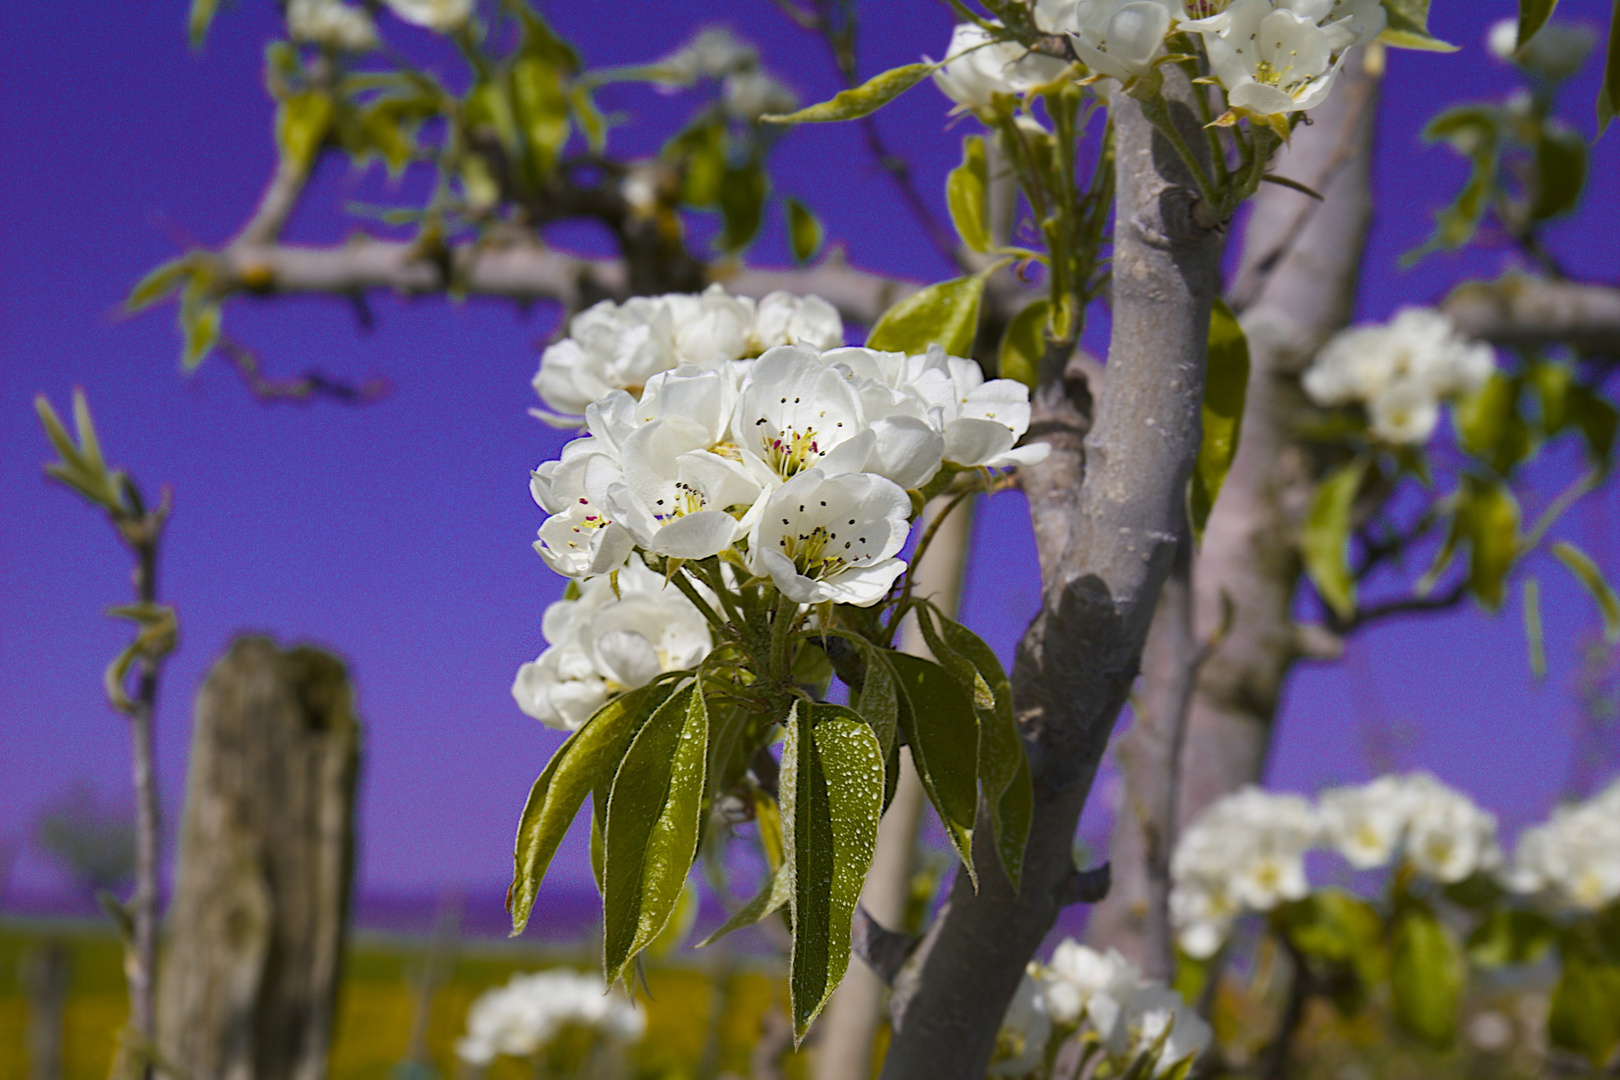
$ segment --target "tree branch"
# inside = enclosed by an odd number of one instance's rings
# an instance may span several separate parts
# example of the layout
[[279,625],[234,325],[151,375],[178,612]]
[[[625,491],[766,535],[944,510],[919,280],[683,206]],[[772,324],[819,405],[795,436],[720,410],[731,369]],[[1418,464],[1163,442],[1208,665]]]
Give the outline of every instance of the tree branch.
[[[1060,911],[1073,866],[1072,839],[1098,763],[1139,665],[1142,646],[1185,519],[1184,494],[1198,445],[1209,315],[1218,280],[1221,230],[1201,227],[1191,178],[1170,144],[1156,134],[1135,101],[1120,93],[1114,99],[1118,193],[1109,377],[1091,431],[1064,375],[1073,343],[1060,343],[1043,358],[1031,424],[1053,448],[1046,462],[1023,471],[1043,576],[1043,606],[1022,642],[1012,678],[1019,721],[1030,755],[1036,802],[1019,891],[1002,876],[984,812],[974,838],[979,888],[958,872],[950,898],[895,995],[895,1035],[882,1073],[887,1080],[981,1080],[1003,1015],[1032,954]],[[1185,139],[1207,155],[1207,137],[1190,105],[1192,88],[1178,69],[1166,67],[1166,90]]]
[[1535,348],[1564,344],[1583,353],[1620,357],[1620,286],[1551,280],[1512,273],[1493,282],[1471,282],[1457,288],[1441,305],[1462,333],[1501,346]]

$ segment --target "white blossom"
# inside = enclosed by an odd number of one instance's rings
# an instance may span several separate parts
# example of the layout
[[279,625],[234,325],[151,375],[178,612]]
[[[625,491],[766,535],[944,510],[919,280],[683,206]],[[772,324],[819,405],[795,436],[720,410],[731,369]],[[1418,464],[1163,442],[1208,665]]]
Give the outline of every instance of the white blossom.
[[1163,1042],[1153,1070],[1153,1076],[1163,1075],[1188,1058],[1195,1058],[1208,1048],[1213,1036],[1212,1029],[1182,999],[1176,991],[1160,984],[1144,984],[1126,998],[1120,1032],[1127,1041],[1123,1054],[1132,1057],[1148,1052],[1162,1038]]
[[612,696],[648,683],[663,672],[690,669],[712,649],[711,630],[695,606],[675,587],[636,560],[617,573],[617,596],[612,578],[602,576],[583,582],[577,598],[557,601],[547,608],[541,628],[549,646],[537,659],[520,667],[512,688],[513,697],[523,712],[558,730],[576,730]]
[[377,32],[370,14],[362,8],[353,7],[338,0],[289,0],[286,9],[286,20],[289,36],[295,41],[312,43],[329,48],[353,52],[365,52],[378,46]]
[[1500,60],[1517,64],[1532,73],[1553,82],[1566,79],[1580,69],[1594,45],[1593,35],[1584,27],[1557,22],[1546,22],[1530,40],[1522,45],[1518,41],[1517,18],[1506,18],[1493,23],[1487,32],[1487,49]]
[[889,480],[864,472],[829,475],[817,466],[797,473],[765,499],[749,537],[749,565],[756,574],[768,575],[784,595],[795,602],[810,604],[829,601],[867,607],[881,600],[906,565],[896,556],[908,537],[911,502],[905,491]]
[[1048,1013],[1054,1022],[1061,1025],[1084,1023],[1105,1040],[1112,1038],[1121,1015],[1121,1002],[1143,984],[1140,971],[1116,950],[1100,953],[1067,937],[1056,947],[1048,964],[1040,970],[1039,975]]
[[997,95],[1020,96],[1035,87],[1056,80],[1069,66],[1061,59],[1033,53],[1021,43],[998,40],[985,28],[970,22],[955,26],[945,62],[933,75],[934,82],[945,95],[960,106],[978,111],[992,108]]
[[1495,367],[1491,347],[1460,337],[1448,317],[1433,309],[1407,307],[1386,324],[1356,327],[1338,333],[1317,355],[1302,381],[1307,394],[1318,404],[1326,406],[1361,405],[1367,410],[1373,435],[1387,442],[1409,446],[1426,442],[1438,423],[1439,403],[1469,396],[1484,386]]
[[1441,883],[1457,883],[1479,871],[1492,869],[1503,861],[1496,840],[1496,821],[1494,816],[1480,809],[1464,794],[1443,784],[1428,773],[1409,774],[1404,781],[1409,815],[1405,848],[1405,859],[1415,870]]
[[755,121],[767,114],[783,114],[793,112],[798,106],[798,97],[790,88],[761,71],[754,69],[737,72],[726,76],[722,85],[722,97],[726,112],[733,117],[747,121]]
[[451,32],[465,24],[472,14],[473,0],[384,0],[397,17],[407,22],[443,33]]
[[701,294],[669,294],[653,297],[635,297],[625,302],[601,301],[572,318],[566,336],[546,349],[532,384],[547,410],[533,410],[538,417],[562,426],[577,426],[591,404],[620,389],[638,398],[651,377],[687,363],[703,370],[717,370],[736,360],[753,357],[778,344],[803,344],[812,349],[827,349],[842,343],[843,329],[835,308],[817,297],[796,298],[781,292],[769,294],[756,306],[752,299],[730,295],[717,283]]
[[474,1001],[467,1014],[467,1032],[456,1044],[456,1056],[471,1065],[486,1066],[500,1055],[531,1058],[567,1027],[581,1027],[613,1042],[631,1042],[641,1039],[647,1021],[641,1008],[617,991],[609,992],[600,976],[555,969],[541,973],[515,975],[506,985],[488,990]]
[[1164,41],[1174,24],[1185,16],[1179,0],[1081,0],[1067,14],[1066,30],[1077,56],[1093,74],[1108,76],[1126,82],[1151,72],[1154,60],[1161,55]]
[[1300,899],[1308,890],[1303,858],[1320,836],[1321,826],[1313,805],[1298,796],[1269,794],[1251,785],[1210,805],[1184,832],[1173,855],[1171,913],[1184,950],[1194,956],[1210,956],[1224,938],[1232,919],[1243,911],[1268,911],[1285,901]]
[[1518,840],[1512,865],[1504,876],[1508,886],[1521,893],[1546,894],[1559,903],[1587,911],[1601,909],[1620,897],[1620,779],[1586,802],[1556,808],[1547,822],[1525,830]]
[[1043,1062],[1052,1029],[1040,985],[1030,971],[1025,971],[1005,1014],[997,1034],[995,1050],[988,1074],[994,1077],[1014,1078],[1027,1076]]
[[1395,856],[1405,831],[1409,815],[1405,787],[1401,779],[1394,776],[1383,776],[1365,785],[1332,789],[1320,795],[1319,804],[1324,837],[1355,869],[1368,869],[1386,864]]
[[1324,101],[1349,48],[1372,41],[1383,29],[1387,18],[1378,0],[1235,0],[1215,14],[1181,23],[1181,28],[1201,34],[1215,80],[1226,90],[1229,107],[1237,112],[1266,118],[1309,109]]

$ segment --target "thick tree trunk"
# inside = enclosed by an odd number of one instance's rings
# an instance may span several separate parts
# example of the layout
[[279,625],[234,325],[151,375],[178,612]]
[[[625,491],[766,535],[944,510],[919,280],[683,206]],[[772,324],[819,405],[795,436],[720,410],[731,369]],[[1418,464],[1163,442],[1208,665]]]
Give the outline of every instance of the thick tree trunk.
[[[1001,874],[986,821],[975,832],[978,890],[959,872],[948,903],[897,990],[895,1036],[882,1073],[887,1080],[983,1080],[1001,1018],[1035,949],[1073,893],[1072,837],[1096,767],[1135,675],[1160,589],[1169,573],[1184,514],[1186,486],[1197,450],[1210,307],[1219,282],[1220,229],[1208,227],[1189,177],[1171,145],[1154,131],[1135,101],[1118,93],[1113,103],[1118,198],[1114,253],[1112,338],[1104,390],[1087,435],[1083,380],[1067,378],[1070,349],[1050,350],[1043,363],[1032,430],[1052,444],[1049,460],[1021,473],[1031,510],[1043,578],[1043,607],[1021,644],[1013,678],[1019,722],[1029,749],[1035,789],[1034,820],[1018,892]],[[1207,137],[1188,105],[1192,90],[1179,70],[1166,65],[1166,92],[1184,140],[1207,153]]]
[[1232,297],[1240,305],[1251,352],[1251,375],[1238,453],[1209,521],[1193,570],[1197,638],[1189,641],[1174,625],[1155,626],[1153,640],[1177,638],[1148,650],[1145,685],[1177,684],[1206,641],[1219,641],[1198,670],[1186,722],[1178,796],[1167,800],[1165,786],[1172,773],[1155,749],[1164,742],[1156,728],[1174,719],[1155,716],[1125,736],[1120,747],[1126,786],[1111,850],[1114,889],[1091,921],[1087,936],[1095,945],[1117,947],[1134,961],[1156,964],[1164,935],[1163,883],[1153,872],[1177,828],[1159,815],[1174,804],[1182,825],[1219,797],[1262,777],[1281,688],[1292,665],[1304,654],[1291,612],[1302,569],[1297,543],[1301,521],[1324,462],[1301,433],[1301,421],[1313,411],[1300,386],[1300,376],[1320,347],[1350,321],[1371,209],[1369,169],[1377,95],[1377,77],[1356,64],[1273,164],[1273,171],[1321,191],[1322,203],[1287,188],[1265,184],[1255,199]]
[[191,1080],[321,1080],[326,1073],[349,902],[354,850],[353,818],[360,738],[345,667],[331,655],[305,646],[283,651],[264,638],[239,638],[210,674],[198,697],[187,795],[159,1006],[159,1045],[164,1058]]

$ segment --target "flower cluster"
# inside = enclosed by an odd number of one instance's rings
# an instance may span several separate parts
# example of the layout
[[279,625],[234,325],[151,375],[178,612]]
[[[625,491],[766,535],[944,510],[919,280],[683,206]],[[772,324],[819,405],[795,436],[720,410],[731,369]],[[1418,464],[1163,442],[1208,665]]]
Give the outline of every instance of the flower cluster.
[[798,105],[797,96],[787,87],[763,71],[757,51],[722,26],[704,28],[685,45],[658,62],[656,66],[669,81],[682,85],[692,85],[700,79],[713,79],[721,82],[723,104],[727,115],[745,121],[755,121],[765,113],[792,112]]
[[1054,81],[1066,71],[1069,65],[1061,59],[1033,53],[1020,44],[995,38],[991,32],[976,24],[964,23],[956,26],[943,65],[932,75],[936,86],[950,99],[968,110],[985,110],[993,107],[997,96],[1021,96],[1035,87]]
[[1299,796],[1268,794],[1250,786],[1212,805],[1183,834],[1172,860],[1171,915],[1181,948],[1191,957],[1206,958],[1219,949],[1235,920],[1245,912],[1266,912],[1309,891],[1304,864],[1306,853],[1321,846],[1337,851],[1356,869],[1373,869],[1399,859],[1413,872],[1446,885],[1498,868],[1502,860],[1496,837],[1496,819],[1465,796],[1424,772],[1384,777],[1364,785],[1325,790],[1315,806]]
[[520,708],[530,716],[560,730],[577,730],[609,697],[646,684],[663,672],[690,669],[712,650],[711,630],[700,612],[685,595],[639,562],[630,562],[614,579],[604,576],[584,581],[575,596],[550,604],[544,615],[542,627],[548,646],[535,661],[521,665],[511,691]]
[[1591,911],[1603,908],[1620,897],[1620,780],[1616,780],[1598,795],[1582,803],[1557,808],[1547,822],[1524,830],[1519,839],[1511,866],[1504,875],[1507,885],[1519,893],[1544,895],[1560,905]]
[[304,42],[342,51],[363,52],[378,47],[378,38],[376,28],[370,14],[363,8],[352,7],[340,0],[288,0],[285,15],[289,37],[296,42]]
[[1284,901],[1298,899],[1308,891],[1303,859],[1320,836],[1319,816],[1308,801],[1297,796],[1271,794],[1249,786],[1211,805],[1182,835],[1172,858],[1171,916],[1183,950],[1193,957],[1212,956],[1226,936],[1234,919],[1246,911],[1268,911]]
[[487,1065],[498,1056],[533,1057],[567,1027],[581,1027],[613,1042],[634,1042],[644,1034],[646,1019],[642,1009],[618,992],[610,993],[600,976],[556,969],[527,975],[516,975],[507,985],[487,991],[474,1001],[467,1015],[467,1034],[456,1042],[457,1057],[474,1066]]
[[1366,409],[1373,434],[1385,442],[1403,445],[1421,444],[1429,438],[1438,423],[1440,402],[1473,395],[1486,383],[1495,366],[1490,347],[1460,337],[1446,315],[1432,309],[1406,308],[1387,324],[1351,328],[1335,336],[1318,354],[1303,379],[1306,392],[1316,403],[1326,406],[1360,405]]
[[727,361],[710,368],[688,363],[650,376],[637,397],[617,389],[586,408],[587,433],[534,472],[530,492],[550,516],[540,529],[536,549],[553,569],[568,577],[587,578],[619,569],[634,549],[669,558],[694,561],[724,554],[798,603],[836,602],[868,607],[881,599],[905,567],[897,554],[908,536],[913,506],[908,490],[923,487],[943,468],[1003,467],[1040,460],[1046,447],[1015,447],[1030,421],[1027,389],[1012,380],[985,381],[977,364],[934,349],[921,357],[849,347],[819,352],[797,346],[776,346],[752,362]]
[[637,397],[650,379],[684,364],[713,371],[737,360],[758,356],[772,346],[794,344],[821,351],[843,344],[843,326],[836,310],[823,299],[773,292],[758,302],[728,294],[717,284],[700,295],[680,294],[633,298],[621,304],[603,300],[572,318],[566,338],[546,348],[532,386],[550,411],[534,410],[538,417],[565,426],[578,426],[590,405],[621,389]]
[[1129,1073],[1129,1064],[1159,1047],[1152,1075],[1161,1075],[1202,1052],[1211,1042],[1212,1031],[1172,989],[1145,977],[1116,951],[1101,954],[1069,938],[1058,944],[1048,965],[1032,962],[1003,1020],[991,1075],[1010,1078],[1028,1075],[1048,1058],[1052,1037],[1067,1038],[1074,1034],[1096,1046],[1116,1067],[1115,1073]]

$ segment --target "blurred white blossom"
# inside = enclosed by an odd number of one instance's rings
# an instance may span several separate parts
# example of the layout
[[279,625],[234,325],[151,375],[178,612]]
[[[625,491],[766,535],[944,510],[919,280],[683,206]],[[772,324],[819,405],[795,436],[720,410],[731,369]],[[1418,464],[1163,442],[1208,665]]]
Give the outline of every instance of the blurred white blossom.
[[1459,337],[1447,315],[1429,308],[1405,308],[1386,324],[1356,327],[1340,332],[1318,353],[1303,379],[1304,389],[1315,403],[1326,406],[1360,405],[1366,408],[1373,433],[1383,441],[1403,445],[1419,444],[1427,440],[1437,425],[1440,403],[1469,396],[1483,387],[1495,367],[1491,347]]
[[443,33],[454,31],[466,23],[471,16],[474,0],[384,0],[397,17],[407,22]]
[[946,96],[964,108],[982,110],[992,108],[997,95],[1020,96],[1035,87],[1056,80],[1069,66],[1059,58],[1033,53],[1021,43],[996,39],[991,32],[976,24],[964,23],[956,25],[943,66],[933,73],[935,83]]
[[343,51],[362,52],[375,48],[378,44],[377,32],[370,14],[364,9],[351,6],[338,0],[289,0],[286,9],[286,21],[289,35],[294,41],[305,42]]
[[1445,785],[1426,772],[1416,772],[1401,776],[1383,776],[1365,785],[1332,789],[1323,793],[1320,800],[1324,840],[1357,869],[1371,869],[1402,857],[1415,871],[1444,883],[1455,883],[1480,870],[1490,869],[1500,862],[1493,816],[1479,809],[1467,796]]
[[1510,888],[1522,893],[1546,895],[1559,904],[1588,911],[1600,909],[1620,897],[1620,780],[1616,780],[1600,793],[1587,801],[1556,808],[1545,823],[1526,829],[1519,837],[1512,864],[1503,877]]
[[616,990],[610,993],[600,976],[555,969],[514,977],[504,986],[490,989],[475,1000],[467,1013],[467,1033],[456,1042],[456,1056],[470,1064],[483,1067],[502,1055],[526,1058],[533,1057],[566,1028],[580,1026],[611,1042],[628,1043],[641,1039],[647,1023],[642,1009]]

